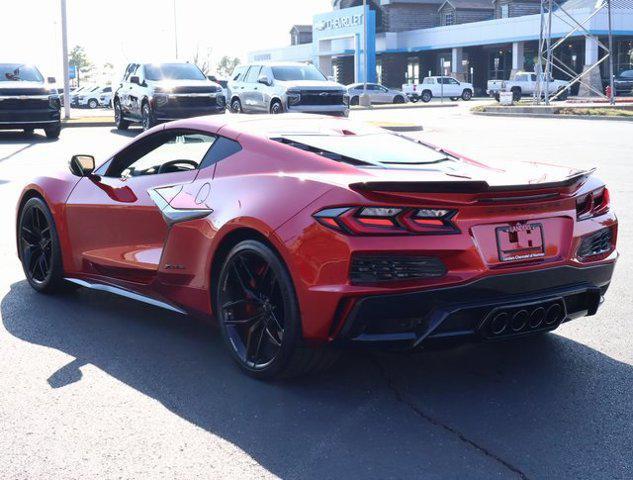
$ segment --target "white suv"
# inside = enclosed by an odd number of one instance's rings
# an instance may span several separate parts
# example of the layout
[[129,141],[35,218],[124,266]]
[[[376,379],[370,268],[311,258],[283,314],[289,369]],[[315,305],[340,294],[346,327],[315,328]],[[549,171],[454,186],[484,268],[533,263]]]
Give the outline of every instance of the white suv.
[[256,63],[240,66],[235,69],[228,85],[229,109],[235,113],[266,113],[277,114],[285,112],[295,112],[329,114],[348,117],[349,111],[349,98],[346,88],[342,85],[327,79],[317,68],[310,64],[286,62],[282,63]]

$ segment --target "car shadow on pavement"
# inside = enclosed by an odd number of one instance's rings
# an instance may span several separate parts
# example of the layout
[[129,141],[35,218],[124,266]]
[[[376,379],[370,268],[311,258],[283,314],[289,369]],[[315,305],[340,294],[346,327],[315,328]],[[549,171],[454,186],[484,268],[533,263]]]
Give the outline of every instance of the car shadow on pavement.
[[130,128],[126,130],[120,130],[116,128],[111,128],[110,133],[130,138],[133,138],[142,133],[143,133],[143,129],[141,128]]
[[514,342],[471,345],[449,350],[410,355],[349,352],[333,370],[320,376],[271,384],[252,380],[235,368],[214,328],[192,319],[100,292],[83,290],[56,296],[39,295],[24,281],[13,284],[0,305],[4,328],[17,339],[62,351],[75,359],[47,377],[52,390],[82,381],[81,367],[89,363],[160,403],[171,412],[242,449],[261,466],[281,478],[630,478],[633,407],[630,390],[633,374],[631,367],[584,345],[555,334]]

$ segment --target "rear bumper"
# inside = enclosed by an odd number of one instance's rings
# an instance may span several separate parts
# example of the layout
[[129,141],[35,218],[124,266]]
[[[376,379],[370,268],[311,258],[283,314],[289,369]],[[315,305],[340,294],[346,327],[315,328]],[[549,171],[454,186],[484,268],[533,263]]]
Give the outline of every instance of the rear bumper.
[[[387,345],[409,348],[441,339],[482,340],[524,335],[556,329],[563,322],[576,318],[595,314],[609,285],[614,270],[615,262],[585,267],[566,266],[520,273],[493,275],[464,285],[434,289],[410,293],[367,296],[357,300],[344,322],[335,341],[345,343]],[[560,309],[560,314],[550,322],[536,322],[514,329],[510,326],[499,334],[495,334],[491,324],[497,315],[505,314],[509,323],[519,312],[525,311],[528,316],[548,311]]]

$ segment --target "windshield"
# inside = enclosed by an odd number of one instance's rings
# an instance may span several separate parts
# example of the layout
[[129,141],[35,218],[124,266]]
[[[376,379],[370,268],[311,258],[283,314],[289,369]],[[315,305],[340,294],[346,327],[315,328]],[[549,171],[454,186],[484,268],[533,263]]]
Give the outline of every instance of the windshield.
[[272,70],[274,79],[281,81],[310,80],[323,81],[328,79],[315,67],[312,65],[306,65],[304,66],[282,66],[272,67]]
[[171,63],[167,64],[153,64],[145,65],[145,78],[148,80],[205,80],[206,78],[204,74],[193,64],[181,63]]
[[44,81],[43,77],[36,67],[22,64],[0,64],[0,81],[23,81],[42,82]]
[[372,165],[385,167],[392,166],[412,166],[439,162],[449,160],[446,154],[423,145],[411,139],[390,133],[379,134],[334,136],[300,135],[286,136],[285,138],[298,144],[306,145],[314,149],[339,155]]

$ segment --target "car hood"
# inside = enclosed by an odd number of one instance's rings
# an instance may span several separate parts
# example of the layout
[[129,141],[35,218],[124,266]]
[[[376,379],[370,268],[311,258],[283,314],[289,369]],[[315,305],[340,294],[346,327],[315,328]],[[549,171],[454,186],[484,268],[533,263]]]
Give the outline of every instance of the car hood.
[[0,95],[7,94],[13,95],[28,94],[47,94],[51,92],[42,82],[20,81],[2,81],[0,84]]
[[306,80],[286,81],[282,81],[276,80],[275,83],[283,86],[290,89],[294,88],[298,89],[307,90],[336,90],[345,91],[346,89],[343,85],[330,81],[318,81]]

